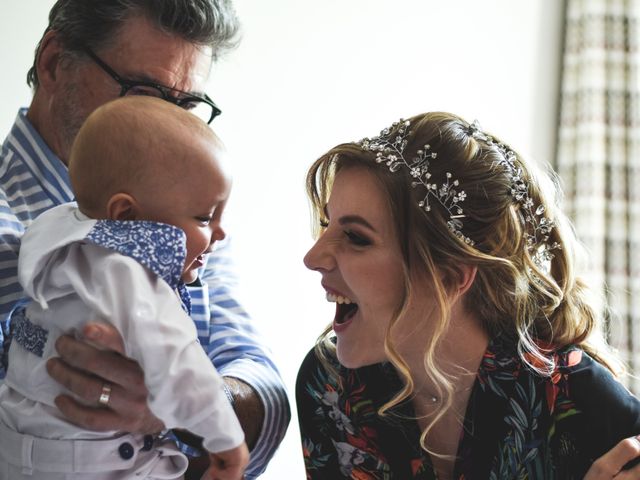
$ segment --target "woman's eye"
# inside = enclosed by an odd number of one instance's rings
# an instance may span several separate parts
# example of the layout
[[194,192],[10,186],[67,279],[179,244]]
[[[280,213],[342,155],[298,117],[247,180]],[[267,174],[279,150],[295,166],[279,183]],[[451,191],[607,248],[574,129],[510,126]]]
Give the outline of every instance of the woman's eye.
[[350,242],[357,246],[367,246],[371,244],[370,240],[369,239],[350,230],[346,230],[345,233]]
[[323,219],[319,221],[320,228],[324,229],[328,228],[329,224],[328,220]]

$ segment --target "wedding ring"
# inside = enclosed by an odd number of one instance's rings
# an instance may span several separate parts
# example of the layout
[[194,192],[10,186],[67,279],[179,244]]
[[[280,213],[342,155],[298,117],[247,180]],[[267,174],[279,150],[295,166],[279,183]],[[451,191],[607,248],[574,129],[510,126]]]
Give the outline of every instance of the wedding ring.
[[102,390],[99,399],[98,398],[98,403],[103,406],[107,406],[109,402],[111,393],[112,386],[108,383],[104,383],[102,387]]

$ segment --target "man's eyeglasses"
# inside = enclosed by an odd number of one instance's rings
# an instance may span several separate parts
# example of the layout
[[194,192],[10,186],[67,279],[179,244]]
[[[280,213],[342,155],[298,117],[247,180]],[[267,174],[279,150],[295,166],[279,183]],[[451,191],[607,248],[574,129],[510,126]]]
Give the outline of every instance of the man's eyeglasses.
[[120,77],[113,69],[102,60],[89,48],[83,49],[89,57],[103,70],[117,82],[121,86],[120,97],[131,95],[138,95],[156,97],[165,100],[191,112],[200,118],[208,124],[217,116],[222,112],[206,94],[200,95],[179,90],[152,82],[131,80]]

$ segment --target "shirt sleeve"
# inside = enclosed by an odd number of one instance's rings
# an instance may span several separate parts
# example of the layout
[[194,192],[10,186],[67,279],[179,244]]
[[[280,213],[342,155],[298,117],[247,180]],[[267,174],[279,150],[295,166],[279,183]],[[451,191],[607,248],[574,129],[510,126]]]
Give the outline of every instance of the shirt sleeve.
[[17,279],[18,252],[20,245],[20,239],[24,231],[23,225],[14,214],[7,202],[4,192],[0,189],[0,379],[4,378],[7,365],[7,353],[10,339],[9,330],[9,322],[11,314],[18,302],[24,297],[24,293]]
[[612,374],[607,368],[583,352],[581,362],[569,370],[569,391],[577,407],[584,416],[585,435],[588,453],[591,459],[595,460],[608,451],[620,441],[625,438],[640,434],[640,401],[619,381]]
[[[239,302],[235,290],[237,280],[228,237],[225,241],[218,243],[215,250],[209,256],[206,268],[201,277],[208,293],[209,322],[207,336],[204,342],[210,359],[222,375],[239,379],[252,387],[259,397],[264,407],[265,416],[259,437],[251,453],[250,462],[246,472],[247,478],[254,478],[263,472],[284,436],[290,420],[290,408],[285,387],[269,350],[264,344],[254,323]],[[191,290],[193,306],[208,300],[197,298],[198,293]]]
[[69,248],[61,262],[50,267],[51,281],[47,286],[52,292],[68,281],[84,303],[102,319],[116,327],[123,337],[126,355],[136,360],[145,373],[145,383],[149,391],[149,406],[152,412],[162,420],[167,428],[184,428],[204,438],[203,447],[212,452],[224,451],[240,446],[245,436],[223,390],[223,381],[199,344],[193,322],[183,310],[176,294],[167,283],[132,259],[91,244],[74,244]]
[[[307,480],[358,478],[374,478],[355,466],[364,463],[364,453],[353,444],[364,445],[364,439],[352,427],[351,419],[346,416],[340,407],[337,378],[319,360],[313,348],[302,363],[297,376],[296,387],[296,401],[301,439],[302,452]],[[388,478],[381,472],[382,462],[376,462],[380,476],[375,478]]]

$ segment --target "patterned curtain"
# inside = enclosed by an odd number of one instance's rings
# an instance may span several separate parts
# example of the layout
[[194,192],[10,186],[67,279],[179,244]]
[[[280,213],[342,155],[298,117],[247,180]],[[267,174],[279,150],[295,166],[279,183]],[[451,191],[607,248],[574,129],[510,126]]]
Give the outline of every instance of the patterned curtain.
[[[597,284],[613,311],[607,326],[609,339],[636,375],[640,373],[640,123],[639,31],[640,0],[566,0],[565,39],[561,91],[560,120],[556,166],[565,187],[565,208],[573,220],[579,237],[590,251],[591,279]],[[630,379],[629,387],[640,394],[640,379]]]

